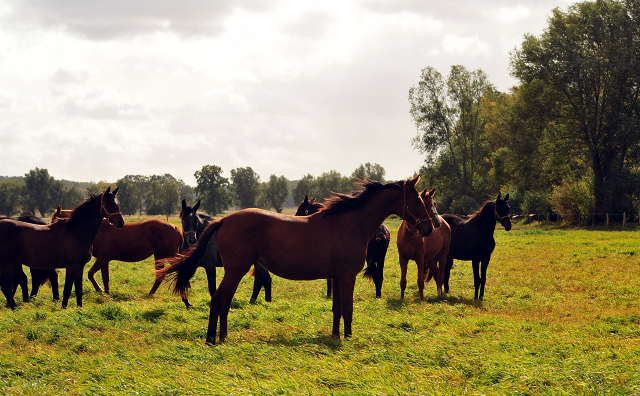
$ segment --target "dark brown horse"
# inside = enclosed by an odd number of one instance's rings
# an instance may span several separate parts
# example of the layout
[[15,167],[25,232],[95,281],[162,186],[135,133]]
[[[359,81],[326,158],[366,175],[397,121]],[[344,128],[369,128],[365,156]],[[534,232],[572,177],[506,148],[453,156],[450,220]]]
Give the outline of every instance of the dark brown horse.
[[397,244],[401,274],[400,286],[401,290],[401,296],[403,300],[407,282],[406,277],[408,261],[413,259],[417,265],[417,282],[421,300],[424,300],[424,275],[428,272],[427,283],[433,275],[436,281],[438,298],[444,298],[443,286],[444,282],[444,272],[451,236],[451,231],[449,225],[441,217],[437,215],[435,202],[432,197],[435,193],[435,188],[427,193],[426,189],[422,191],[421,196],[427,207],[431,207],[435,215],[432,220],[437,228],[427,237],[421,237],[416,230],[412,230],[407,222],[403,221],[398,231]]
[[[31,293],[29,296],[28,287],[28,279],[22,268],[22,264],[16,263],[16,267],[14,277],[14,287],[13,291],[14,295],[17,290],[17,285],[21,287],[23,298],[23,302],[27,302],[30,298],[34,298],[37,294],[40,286],[44,285],[49,280],[52,288],[53,300],[59,300],[58,279],[58,275],[55,269],[51,270],[39,270],[34,268],[30,268],[30,271],[32,279],[32,288]],[[39,217],[30,215],[25,215],[13,218],[13,220],[32,224],[47,225],[48,223],[43,219]],[[9,219],[11,218],[3,217],[1,219]]]
[[184,256],[168,259],[172,265],[164,270],[165,274],[173,273],[174,291],[180,292],[186,289],[208,244],[215,240],[225,268],[224,276],[216,292],[212,298],[206,342],[215,344],[218,321],[220,317],[220,342],[226,338],[228,330],[228,315],[232,299],[239,283],[253,264],[258,261],[273,274],[287,279],[304,280],[333,278],[333,336],[340,337],[340,321],[344,319],[344,336],[349,337],[352,333],[353,295],[356,277],[365,264],[367,244],[381,223],[391,214],[396,214],[412,224],[425,236],[431,233],[433,226],[423,202],[415,188],[420,176],[413,179],[384,185],[367,179],[356,182],[357,191],[354,195],[336,194],[328,201],[325,209],[309,216],[299,217],[284,215],[258,209],[245,209],[210,223],[195,247]]
[[472,261],[474,276],[475,299],[483,299],[487,268],[493,251],[495,247],[495,240],[493,235],[497,221],[508,231],[512,228],[509,215],[510,206],[506,203],[509,199],[508,193],[503,200],[500,193],[495,200],[487,201],[480,210],[475,213],[467,220],[451,214],[446,214],[442,216],[451,228],[451,240],[444,277],[445,292],[449,293],[449,279],[454,260]]
[[98,233],[103,218],[106,218],[118,228],[123,228],[124,222],[116,196],[118,188],[111,192],[110,188],[97,195],[90,194],[88,199],[73,210],[69,218],[59,220],[49,225],[35,225],[12,220],[0,220],[0,287],[12,310],[16,307],[12,292],[12,285],[17,262],[37,269],[48,270],[59,268],[66,268],[66,275],[62,305],[66,308],[72,288],[75,284],[77,306],[82,306],[82,277],[84,265],[91,259],[91,247]]
[[[109,263],[112,259],[123,262],[139,262],[153,255],[156,263],[156,270],[162,268],[160,260],[170,257],[178,253],[183,242],[182,233],[179,228],[163,220],[154,219],[138,222],[126,223],[121,229],[117,230],[112,227],[108,220],[104,219],[101,224],[99,231],[93,243],[92,256],[97,258],[88,272],[88,278],[97,292],[109,294],[110,290]],[[53,220],[67,217],[72,213],[59,207],[53,216]],[[99,269],[101,272],[104,289],[99,286],[94,275]],[[156,280],[149,294],[153,295],[161,283],[162,279]]]
[[[384,262],[390,239],[390,232],[388,228],[385,224],[381,224],[376,232],[367,245],[366,266],[363,277],[373,280],[376,290],[376,297],[381,299],[381,291],[384,278],[383,274],[384,270]],[[306,216],[315,213],[324,208],[323,204],[316,202],[316,198],[309,198],[305,195],[305,199],[298,206],[295,216]],[[332,281],[329,277],[327,280],[327,290],[326,294],[327,298],[331,298],[332,292]]]

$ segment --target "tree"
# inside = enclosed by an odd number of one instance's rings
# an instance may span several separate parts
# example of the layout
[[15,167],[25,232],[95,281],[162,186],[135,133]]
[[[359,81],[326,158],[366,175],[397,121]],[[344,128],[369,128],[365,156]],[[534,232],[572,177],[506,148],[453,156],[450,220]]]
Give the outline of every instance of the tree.
[[366,164],[362,164],[352,173],[351,177],[354,182],[359,178],[363,177],[383,183],[384,183],[384,178],[386,171],[381,165],[377,164],[372,164],[368,162]]
[[51,194],[51,199],[54,208],[60,205],[64,209],[70,209],[74,208],[80,204],[85,195],[83,192],[76,187],[71,185],[67,186],[66,187],[62,181],[56,181],[52,189]]
[[457,194],[478,200],[487,194],[481,175],[486,175],[488,171],[488,160],[487,142],[484,132],[487,112],[486,107],[498,93],[481,69],[471,72],[459,65],[453,65],[450,74],[446,79],[432,67],[423,68],[419,84],[409,89],[410,113],[419,133],[413,140],[414,147],[426,155],[425,166],[434,167],[440,163],[445,166],[440,168],[440,172],[447,170],[447,177],[455,183],[452,187],[457,190]]
[[122,214],[127,215],[133,215],[138,209],[138,204],[137,199],[138,189],[134,182],[128,180],[123,178],[116,181],[116,185],[118,188],[118,192],[117,197],[120,204],[120,209]]
[[133,199],[138,209],[140,217],[142,216],[142,212],[144,208],[145,198],[150,182],[148,176],[138,175],[125,175],[122,180],[125,180],[134,184],[135,188],[135,194],[133,195]]
[[195,190],[198,197],[201,201],[201,208],[212,215],[215,215],[222,212],[228,208],[231,202],[227,189],[229,188],[229,183],[228,179],[221,176],[223,170],[219,167],[214,165],[204,165],[201,170],[194,173],[197,183]]
[[353,185],[350,178],[342,176],[340,173],[334,170],[329,170],[331,171],[322,173],[316,180],[316,191],[318,200],[325,199],[331,197],[331,192],[346,193],[353,190]]
[[634,193],[628,191],[627,162],[630,154],[640,142],[638,115],[640,100],[640,7],[637,1],[598,0],[593,2],[586,1],[574,4],[565,12],[557,8],[553,10],[548,26],[539,37],[529,34],[525,36],[521,49],[513,52],[511,58],[511,74],[520,80],[524,88],[536,93],[531,110],[545,115],[548,139],[558,142],[563,156],[577,158],[589,166],[593,174],[593,194],[596,211],[623,210],[618,203],[621,197]]
[[316,197],[317,191],[317,184],[315,178],[311,174],[307,174],[300,179],[293,190],[293,197],[296,204],[298,204],[303,201],[305,196],[312,197]]
[[24,185],[16,180],[5,181],[0,182],[0,214],[10,217],[19,212],[21,197]]
[[159,181],[155,180],[149,184],[149,186],[145,195],[145,201],[146,213],[149,215],[157,215],[162,213],[161,192],[162,187]]
[[250,166],[245,168],[231,169],[231,183],[230,190],[232,193],[234,204],[241,209],[257,206],[257,199],[260,192],[260,178]]
[[289,181],[283,176],[277,177],[272,173],[268,182],[264,186],[262,193],[267,203],[276,210],[277,213],[281,213],[283,209],[283,206],[289,197]]
[[169,216],[179,210],[180,196],[180,183],[176,180],[171,180],[169,179],[164,182],[160,188],[158,200],[159,200],[158,204],[161,214],[164,214],[167,218],[167,222],[169,217]]
[[52,200],[52,190],[58,186],[54,178],[50,176],[47,169],[40,169],[36,167],[36,168],[29,171],[24,178],[25,186],[23,198],[25,206],[31,213],[35,214],[35,209],[38,209],[40,216],[44,216],[45,213],[52,209],[55,204]]

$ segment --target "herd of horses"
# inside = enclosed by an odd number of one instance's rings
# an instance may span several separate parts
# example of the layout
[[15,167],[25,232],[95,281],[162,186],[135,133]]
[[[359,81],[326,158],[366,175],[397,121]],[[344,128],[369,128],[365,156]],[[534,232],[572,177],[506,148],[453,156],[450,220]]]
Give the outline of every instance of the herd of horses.
[[[25,302],[37,294],[40,286],[50,280],[54,300],[59,300],[56,268],[66,268],[62,307],[66,307],[74,286],[77,306],[82,306],[82,276],[84,267],[93,255],[96,260],[87,273],[95,291],[109,293],[109,261],[137,262],[154,255],[155,279],[149,294],[154,294],[162,282],[169,282],[188,309],[191,305],[188,298],[189,283],[199,266],[205,269],[211,298],[210,313],[206,342],[215,345],[217,335],[221,342],[226,338],[231,301],[242,278],[248,273],[254,276],[252,303],[264,288],[266,301],[271,301],[271,273],[287,279],[298,280],[327,279],[327,298],[332,298],[333,325],[332,335],[340,337],[342,321],[344,337],[352,335],[353,295],[357,275],[361,272],[375,284],[376,297],[381,298],[385,255],[390,242],[390,233],[383,221],[393,214],[403,219],[396,236],[401,272],[401,299],[405,294],[408,260],[416,261],[419,296],[424,300],[424,284],[434,277],[439,299],[449,292],[449,278],[454,259],[472,261],[476,299],[483,299],[487,268],[495,245],[493,234],[497,223],[510,230],[508,195],[487,202],[467,220],[450,214],[438,215],[434,199],[435,189],[418,192],[415,187],[419,177],[386,184],[365,179],[355,182],[356,192],[351,195],[336,193],[322,204],[307,196],[299,205],[295,217],[253,208],[240,210],[218,220],[199,212],[200,200],[193,207],[183,200],[180,215],[182,229],[162,220],[125,223],[119,207],[116,189],[89,195],[85,202],[71,210],[57,209],[49,223],[35,216],[0,219],[0,288],[12,310],[17,306],[14,297],[19,285]],[[30,267],[33,285],[30,296],[22,264]],[[225,267],[221,283],[216,285],[216,267]],[[102,288],[94,278],[99,269],[102,276]]]

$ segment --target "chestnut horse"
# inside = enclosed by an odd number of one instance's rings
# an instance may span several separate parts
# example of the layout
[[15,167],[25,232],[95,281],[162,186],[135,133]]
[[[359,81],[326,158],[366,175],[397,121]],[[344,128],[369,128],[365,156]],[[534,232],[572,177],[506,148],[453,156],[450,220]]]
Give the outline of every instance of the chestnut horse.
[[[451,230],[447,223],[441,217],[437,215],[435,202],[432,197],[435,193],[435,188],[428,192],[426,188],[420,194],[427,207],[431,207],[435,215],[432,219],[436,228],[428,237],[421,237],[416,230],[411,230],[409,224],[403,221],[398,231],[397,244],[401,271],[400,292],[403,300],[407,282],[406,278],[408,261],[413,259],[417,265],[417,282],[421,301],[424,301],[424,275],[428,272],[427,283],[433,275],[436,281],[438,298],[443,298],[444,271],[451,238]],[[441,265],[437,265],[436,260]]]
[[368,242],[379,226],[389,215],[396,214],[411,223],[424,235],[429,235],[433,229],[429,215],[415,187],[420,177],[383,185],[374,181],[363,179],[356,183],[357,192],[352,195],[335,193],[327,202],[325,209],[309,216],[299,217],[279,214],[259,209],[244,209],[211,223],[200,238],[195,249],[187,251],[185,256],[167,259],[172,265],[163,271],[165,275],[175,273],[171,280],[174,284],[174,292],[180,292],[186,289],[208,244],[215,241],[225,269],[224,276],[216,292],[212,297],[206,343],[215,344],[218,322],[220,317],[219,341],[224,341],[228,332],[228,315],[232,300],[238,285],[253,263],[258,261],[268,270],[278,276],[293,280],[307,280],[333,278],[333,336],[340,337],[340,321],[344,320],[344,337],[350,337],[352,333],[353,295],[356,277],[364,265]]
[[66,277],[63,293],[62,308],[66,307],[71,294],[71,289],[75,285],[77,306],[82,306],[82,277],[84,267],[91,257],[91,249],[103,219],[106,218],[118,228],[123,228],[124,222],[116,196],[118,188],[111,192],[110,188],[97,195],[89,194],[89,198],[84,203],[73,209],[69,218],[60,220],[48,225],[35,225],[12,220],[0,220],[0,287],[11,309],[17,306],[13,297],[12,288],[16,263],[20,263],[36,269],[49,270],[66,267]]
[[[97,258],[88,272],[88,278],[97,292],[109,294],[110,290],[109,263],[112,259],[123,262],[136,262],[141,261],[153,255],[156,263],[156,270],[162,268],[159,260],[178,254],[183,241],[182,233],[179,228],[163,220],[154,219],[138,222],[126,223],[120,230],[115,230],[105,218],[101,224],[97,235],[93,243],[92,256]],[[71,211],[63,210],[59,206],[53,215],[52,221],[70,216]],[[101,272],[104,289],[99,286],[94,275],[99,269]],[[161,283],[161,279],[155,281],[149,293],[153,295]]]
[[[384,278],[383,274],[384,270],[384,262],[390,239],[390,232],[388,228],[385,224],[381,224],[376,232],[367,245],[367,249],[366,262],[367,266],[364,272],[363,277],[373,280],[376,290],[376,298],[381,298],[381,291]],[[309,199],[306,195],[305,199],[301,202],[296,211],[295,216],[304,216],[312,214],[324,208],[323,204],[316,202],[316,198]],[[329,277],[327,280],[327,290],[326,297],[330,298],[332,294],[332,281]]]
[[444,276],[444,284],[445,292],[449,293],[449,279],[454,260],[472,261],[474,279],[475,299],[483,299],[487,268],[495,245],[494,232],[497,221],[508,231],[512,228],[509,215],[510,206],[506,203],[509,199],[508,193],[503,200],[500,193],[495,200],[485,202],[481,209],[472,215],[468,220],[464,220],[457,216],[450,214],[442,215],[451,228],[451,241]]

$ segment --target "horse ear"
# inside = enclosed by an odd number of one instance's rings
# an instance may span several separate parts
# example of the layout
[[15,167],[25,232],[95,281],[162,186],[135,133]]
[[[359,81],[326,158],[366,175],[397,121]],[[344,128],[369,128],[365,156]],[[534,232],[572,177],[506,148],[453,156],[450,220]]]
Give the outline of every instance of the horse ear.
[[117,195],[117,194],[119,187],[116,187],[112,193],[114,196]]
[[104,193],[107,194],[110,192],[111,186],[108,186],[108,187],[105,191]]
[[200,203],[200,201],[199,199],[195,206],[193,207],[194,211],[197,211],[199,209],[201,201]]
[[181,204],[183,212],[186,208],[186,201],[187,200],[183,199]]
[[425,197],[427,194],[427,188],[426,188],[419,193],[420,197]]
[[308,194],[307,196],[306,194],[303,202],[304,204],[308,204],[309,202]]
[[496,198],[496,200],[500,199],[501,197],[501,193],[499,193]]
[[506,203],[509,199],[509,194],[507,194],[504,199],[504,200]]
[[435,193],[436,189],[435,187],[429,192],[429,196],[433,196]]
[[419,174],[413,179],[409,179],[406,183],[412,187],[416,187],[415,186],[419,181],[421,177],[421,175]]
[[62,208],[61,210],[61,205],[58,205],[57,209],[55,213],[55,216],[59,217],[61,214]]

